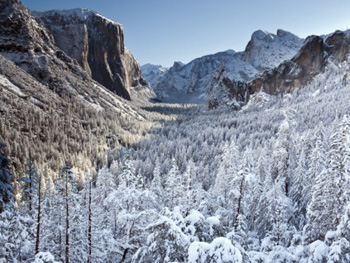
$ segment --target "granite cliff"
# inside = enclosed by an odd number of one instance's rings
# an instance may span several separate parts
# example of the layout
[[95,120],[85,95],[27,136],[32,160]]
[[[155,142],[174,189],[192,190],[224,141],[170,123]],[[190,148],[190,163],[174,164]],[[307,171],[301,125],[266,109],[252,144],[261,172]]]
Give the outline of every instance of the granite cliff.
[[[92,78],[116,94],[126,99],[131,100],[131,89],[135,88],[138,90],[146,91],[146,95],[154,96],[152,91],[143,77],[138,63],[124,44],[124,34],[122,25],[108,19],[89,9],[73,9],[71,10],[55,10],[40,12],[36,11],[32,13],[41,19],[54,37],[56,45],[72,58],[77,60],[78,62]],[[142,96],[145,95],[143,91]]]

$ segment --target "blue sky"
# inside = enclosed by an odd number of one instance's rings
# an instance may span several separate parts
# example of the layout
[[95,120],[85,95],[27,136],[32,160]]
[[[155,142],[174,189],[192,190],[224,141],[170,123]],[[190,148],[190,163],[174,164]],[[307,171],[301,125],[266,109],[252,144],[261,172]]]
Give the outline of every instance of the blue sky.
[[78,7],[90,8],[107,17],[124,25],[125,43],[128,48],[138,60],[141,65],[146,63],[159,64],[170,67],[174,61],[181,61],[186,63],[197,57],[230,49],[237,51],[243,51],[254,31],[260,29],[274,33],[280,28],[291,32],[302,38],[312,34],[324,34],[332,32],[338,29],[343,30],[350,28],[350,0],[344,0],[249,0],[103,0],[23,0],[22,3],[29,8],[34,10],[67,9]]

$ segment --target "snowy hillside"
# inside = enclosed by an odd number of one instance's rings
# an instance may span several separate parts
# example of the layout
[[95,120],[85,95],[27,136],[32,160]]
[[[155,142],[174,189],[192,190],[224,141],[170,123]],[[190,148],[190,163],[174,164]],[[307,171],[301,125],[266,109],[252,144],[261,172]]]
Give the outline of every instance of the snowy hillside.
[[296,54],[302,45],[303,40],[292,34],[286,31],[278,30],[277,35],[259,30],[254,33],[244,52],[235,52],[231,50],[198,58],[185,65],[180,65],[176,63],[168,70],[159,71],[159,67],[151,65],[146,66],[141,69],[145,78],[149,82],[159,98],[166,102],[189,103],[203,103],[206,98],[206,94],[211,85],[211,81],[214,73],[220,66],[225,68],[226,76],[229,80],[242,81],[248,81],[264,70],[275,67],[285,60],[290,59]]

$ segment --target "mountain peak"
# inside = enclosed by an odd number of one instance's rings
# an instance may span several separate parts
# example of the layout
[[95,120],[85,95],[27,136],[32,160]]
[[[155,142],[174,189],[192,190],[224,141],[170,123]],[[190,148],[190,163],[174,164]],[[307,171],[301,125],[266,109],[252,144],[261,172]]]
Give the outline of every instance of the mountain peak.
[[248,44],[245,50],[243,59],[247,62],[251,63],[254,67],[264,69],[276,67],[282,61],[290,59],[295,55],[303,44],[303,40],[291,33],[282,29],[278,29],[276,34],[271,33],[267,31],[262,30],[258,30],[253,33],[251,39]]

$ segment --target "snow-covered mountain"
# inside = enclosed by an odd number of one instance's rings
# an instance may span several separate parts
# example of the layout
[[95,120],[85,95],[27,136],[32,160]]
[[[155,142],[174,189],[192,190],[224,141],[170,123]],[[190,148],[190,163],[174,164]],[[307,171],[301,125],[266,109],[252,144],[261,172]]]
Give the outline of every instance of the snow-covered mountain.
[[302,44],[303,40],[289,32],[282,30],[278,30],[276,35],[268,32],[259,30],[254,32],[244,52],[237,52],[230,50],[198,58],[185,65],[176,62],[168,71],[160,66],[146,65],[142,67],[143,74],[146,80],[150,82],[152,87],[160,99],[167,102],[173,102],[184,103],[188,102],[195,103],[203,103],[206,98],[206,94],[210,87],[214,72],[223,66],[227,78],[237,81],[249,81],[264,70],[275,67],[285,60],[292,58],[298,51]]
[[166,72],[170,69],[159,65],[153,65],[148,63],[148,64],[143,65],[141,66],[141,70],[143,75],[149,83],[158,83]]
[[[289,60],[286,60],[274,68],[266,70],[249,81],[238,82],[235,78],[230,76],[225,69],[218,70],[215,75],[212,81],[211,86],[208,92],[207,103],[209,108],[214,108],[223,105],[232,106],[237,109],[246,104],[249,99],[249,95],[261,91],[261,90],[272,95],[276,95],[291,92],[308,84],[317,75],[323,72],[326,66],[331,65],[337,66],[348,58],[350,51],[349,45],[350,45],[349,31],[337,31],[326,36],[310,36],[306,39],[296,55]],[[236,96],[239,92],[240,96]]]
[[296,36],[284,30],[278,29],[277,34],[273,34],[266,31],[259,30],[253,33],[251,39],[248,44],[244,52],[243,59],[244,61],[248,62],[256,68],[259,69],[264,69],[273,68],[277,66],[282,62],[286,60],[291,59],[299,50],[303,43],[303,40]]

